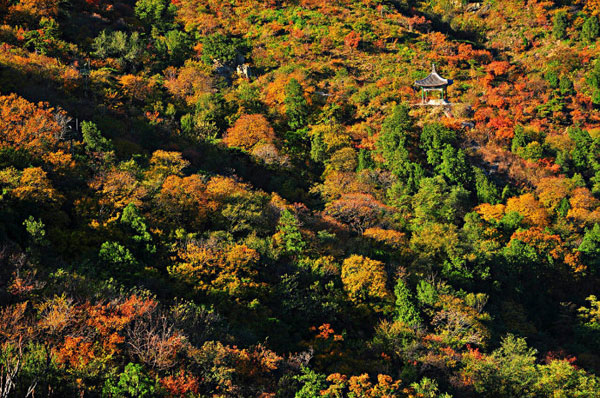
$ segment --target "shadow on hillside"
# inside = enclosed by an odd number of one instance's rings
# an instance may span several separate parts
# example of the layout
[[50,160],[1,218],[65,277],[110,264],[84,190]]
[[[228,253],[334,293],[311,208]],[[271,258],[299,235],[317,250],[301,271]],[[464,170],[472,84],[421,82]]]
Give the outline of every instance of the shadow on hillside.
[[191,145],[186,149],[176,143],[168,131],[160,127],[151,125],[143,118],[118,113],[110,110],[90,94],[86,95],[82,88],[80,95],[75,96],[51,80],[40,75],[25,72],[6,65],[0,65],[0,93],[4,95],[14,93],[32,102],[48,102],[50,106],[63,108],[74,119],[95,121],[106,135],[114,139],[123,139],[133,142],[129,149],[117,154],[123,161],[134,154],[148,154],[157,149],[173,148],[182,151],[192,163],[194,170],[201,170],[212,174],[235,175],[250,183],[255,187],[270,192],[276,192],[290,202],[314,202],[316,198],[311,198],[308,192],[312,178],[309,178],[307,168],[285,169],[260,163],[242,151],[229,149],[212,143],[202,143]]
[[254,187],[269,192],[275,192],[287,200],[293,202],[313,203],[317,200],[309,194],[310,182],[314,179],[309,174],[308,168],[302,169],[297,167],[293,169],[286,169],[280,168],[276,165],[268,165],[258,161],[242,151],[227,148],[211,143],[199,143],[193,149],[199,156],[189,157],[194,167],[211,173],[241,177],[242,179],[251,183]]
[[[468,42],[473,45],[473,47],[480,49],[484,48],[485,37],[482,32],[471,30],[457,30],[452,28],[451,24],[443,20],[443,16],[428,11],[422,12],[417,10],[416,15],[422,15],[431,22],[431,30],[443,33],[449,37],[449,39]],[[411,8],[416,4],[406,3],[394,2],[390,4],[397,11],[405,15],[415,15],[415,10]]]
[[457,30],[452,28],[451,24],[443,20],[441,16],[433,13],[424,13],[424,16],[431,21],[431,26],[432,30],[446,34],[450,39],[458,41],[463,41],[471,44],[474,48],[481,49],[485,48],[485,37],[483,33],[478,31]]

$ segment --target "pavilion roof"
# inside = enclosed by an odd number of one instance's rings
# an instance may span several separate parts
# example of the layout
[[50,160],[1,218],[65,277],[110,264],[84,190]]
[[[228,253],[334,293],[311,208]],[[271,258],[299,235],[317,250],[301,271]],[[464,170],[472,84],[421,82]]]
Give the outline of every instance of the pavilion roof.
[[423,79],[415,81],[415,85],[423,87],[442,87],[447,86],[453,83],[452,79],[448,79],[442,78],[436,71],[435,66],[436,65],[432,64],[432,71],[428,76]]

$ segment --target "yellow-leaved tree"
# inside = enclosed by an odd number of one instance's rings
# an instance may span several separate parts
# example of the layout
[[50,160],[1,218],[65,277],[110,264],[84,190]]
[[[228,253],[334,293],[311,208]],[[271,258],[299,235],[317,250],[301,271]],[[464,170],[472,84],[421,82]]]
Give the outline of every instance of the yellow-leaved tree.
[[392,296],[387,287],[387,276],[384,267],[384,263],[359,255],[353,255],[343,261],[342,267],[341,278],[345,289],[350,299],[356,303],[375,303],[388,302]]

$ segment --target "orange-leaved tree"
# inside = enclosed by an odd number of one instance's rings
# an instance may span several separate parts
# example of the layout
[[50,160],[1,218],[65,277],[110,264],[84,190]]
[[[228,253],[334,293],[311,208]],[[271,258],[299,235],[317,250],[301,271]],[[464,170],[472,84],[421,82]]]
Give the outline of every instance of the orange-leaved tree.
[[273,129],[264,115],[258,114],[251,115],[244,115],[240,117],[232,127],[228,129],[226,134],[223,140],[228,147],[238,147],[246,150],[250,150],[259,143],[270,144],[274,142],[276,137]]

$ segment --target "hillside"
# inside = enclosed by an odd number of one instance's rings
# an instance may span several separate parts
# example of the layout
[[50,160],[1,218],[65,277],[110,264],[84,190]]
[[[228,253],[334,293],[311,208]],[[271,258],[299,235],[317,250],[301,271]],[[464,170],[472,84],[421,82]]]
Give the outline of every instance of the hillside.
[[[279,398],[352,397],[600,397],[600,3],[594,1],[485,0],[481,2],[394,0],[0,0],[0,397],[275,397]],[[433,65],[448,80],[447,106],[421,106],[421,94],[413,82],[429,75]]]

